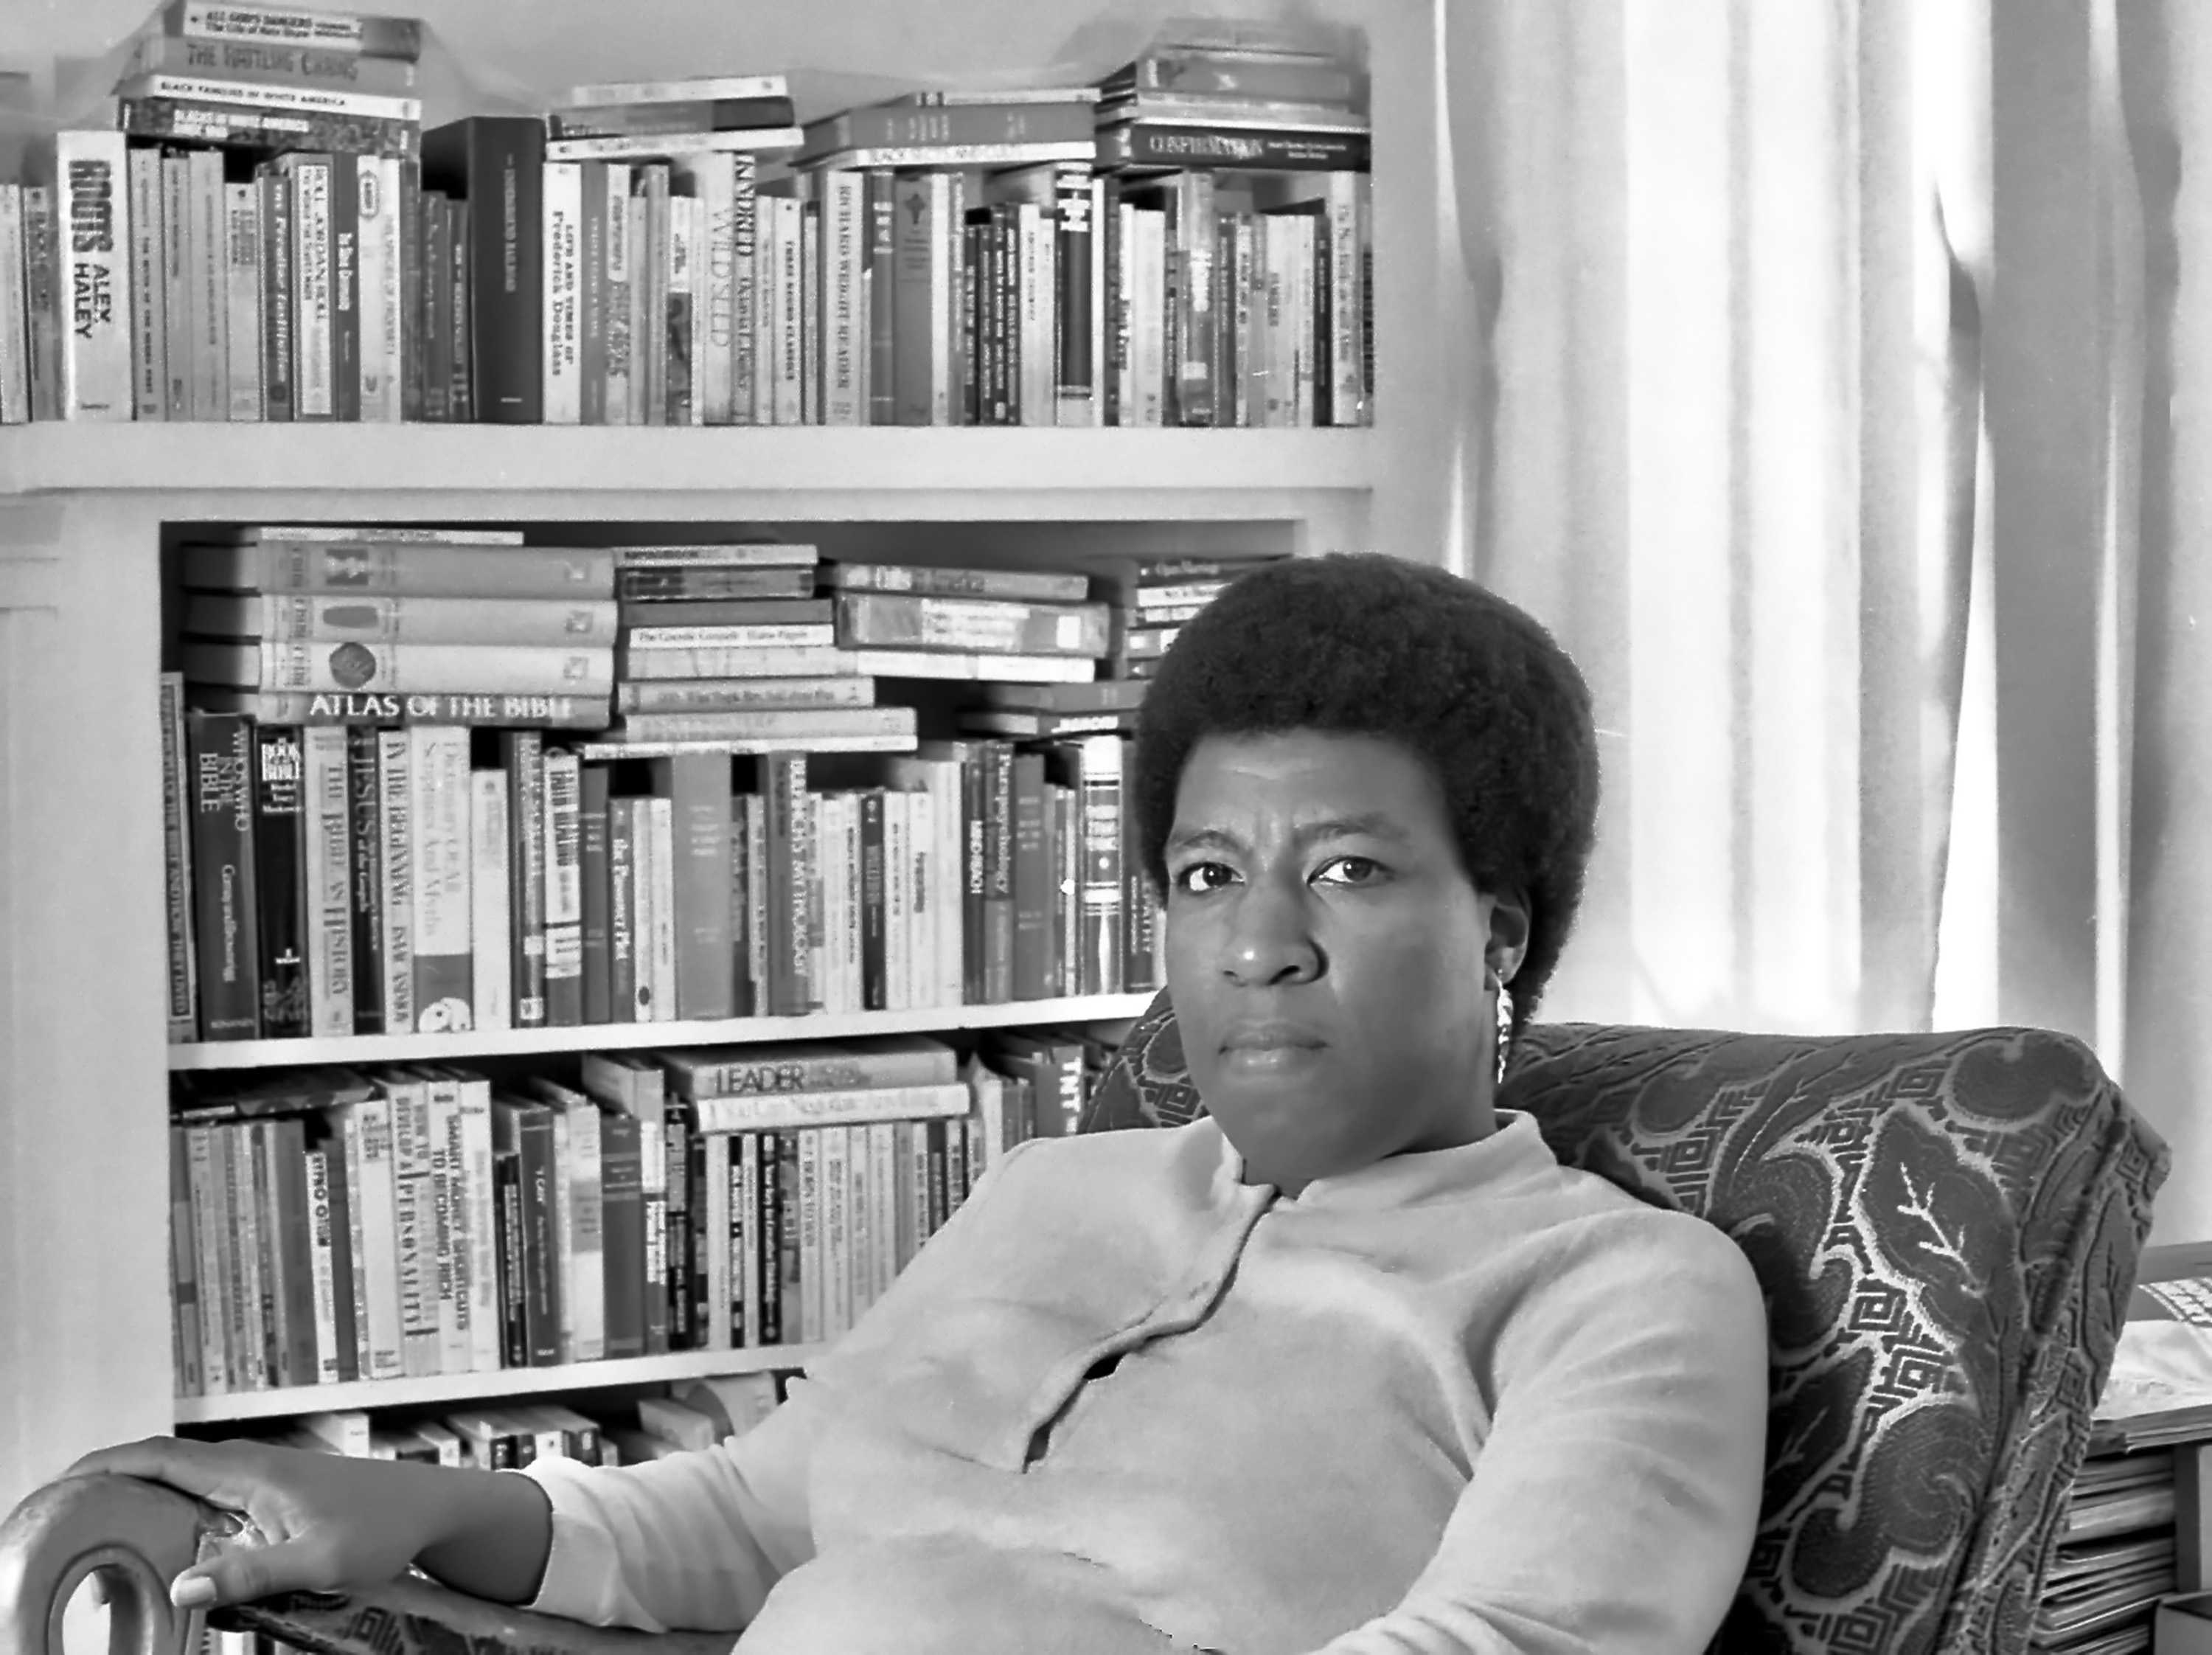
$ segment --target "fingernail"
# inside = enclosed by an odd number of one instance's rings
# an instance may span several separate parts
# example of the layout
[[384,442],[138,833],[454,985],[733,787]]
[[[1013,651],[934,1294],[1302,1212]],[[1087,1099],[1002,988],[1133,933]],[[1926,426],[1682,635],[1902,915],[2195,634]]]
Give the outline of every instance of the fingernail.
[[174,1581],[171,1592],[173,1604],[179,1608],[190,1609],[204,1607],[214,1603],[216,1594],[215,1583],[206,1576],[184,1576]]

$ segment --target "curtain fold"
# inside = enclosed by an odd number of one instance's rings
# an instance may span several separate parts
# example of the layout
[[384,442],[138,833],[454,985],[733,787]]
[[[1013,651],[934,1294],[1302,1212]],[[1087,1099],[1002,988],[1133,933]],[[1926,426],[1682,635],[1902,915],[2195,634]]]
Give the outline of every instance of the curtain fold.
[[1957,525],[1971,522],[1974,468],[1954,462],[1957,356],[1928,344],[1931,316],[1948,337],[1950,305],[1926,303],[1929,269],[1946,270],[1923,124],[1921,10],[1905,1],[1453,0],[1443,40],[1461,242],[1479,316],[1468,479],[1475,573],[1547,620],[1583,665],[1596,696],[1607,773],[1600,846],[1580,932],[1547,1002],[1549,1014],[1781,1031],[1929,1025],[1967,626]]

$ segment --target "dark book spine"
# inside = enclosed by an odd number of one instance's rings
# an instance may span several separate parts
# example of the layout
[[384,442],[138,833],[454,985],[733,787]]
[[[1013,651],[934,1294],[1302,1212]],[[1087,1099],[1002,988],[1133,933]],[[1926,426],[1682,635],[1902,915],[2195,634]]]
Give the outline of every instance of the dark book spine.
[[983,260],[982,227],[971,216],[960,227],[960,286],[957,296],[961,317],[960,348],[963,358],[961,423],[971,426],[983,423],[983,377],[981,368],[981,331],[977,307],[982,289],[980,276]]
[[1146,876],[1135,830],[1134,812],[1125,808],[1120,812],[1120,848],[1122,888],[1123,940],[1121,983],[1124,992],[1149,992],[1159,987],[1154,970],[1156,928],[1158,922],[1158,904],[1149,879]]
[[1012,958],[1015,918],[1012,881],[1013,849],[1012,747],[1007,741],[990,740],[982,745],[985,756],[987,831],[985,855],[985,1004],[1005,1004],[1013,1000]]
[[347,729],[347,794],[349,849],[350,861],[350,942],[354,995],[354,1031],[357,1035],[384,1032],[380,788],[378,733],[373,728],[356,725]]
[[451,341],[450,376],[447,391],[448,420],[456,423],[471,423],[479,417],[474,388],[477,374],[473,361],[477,348],[471,318],[475,289],[471,275],[471,216],[467,201],[448,200],[445,213],[450,228],[447,241],[451,265],[446,294],[449,321],[447,330]]
[[501,735],[502,756],[509,782],[509,856],[512,989],[515,1027],[546,1025],[545,918],[546,845],[542,733],[535,731],[513,731]]
[[610,952],[611,897],[609,770],[605,764],[586,764],[581,771],[580,803],[582,1021],[589,1025],[613,1021]]
[[276,1182],[279,1243],[282,1250],[285,1345],[282,1369],[285,1383],[296,1385],[317,1384],[319,1378],[318,1319],[314,1288],[313,1245],[317,1216],[309,1205],[304,1125],[298,1117],[289,1117],[270,1123],[272,1165]]
[[1252,422],[1239,414],[1240,405],[1249,407],[1240,373],[1249,366],[1240,361],[1239,296],[1244,290],[1244,270],[1238,253],[1238,224],[1243,218],[1249,235],[1249,216],[1223,212],[1215,222],[1213,258],[1216,319],[1209,371],[1215,426],[1227,429]]
[[943,1119],[932,1119],[927,1123],[927,1147],[929,1198],[925,1235],[933,1234],[946,1220],[951,1209],[948,1175],[947,1142],[950,1123]]
[[896,313],[897,178],[886,168],[868,172],[866,195],[868,230],[866,270],[868,303],[868,424],[890,425],[897,422],[896,352]]
[[781,1344],[786,1339],[781,1264],[782,1251],[782,1144],[787,1135],[777,1130],[759,1134],[757,1190],[753,1234],[759,1290],[757,1318],[759,1344],[770,1347]]
[[608,911],[606,938],[607,1021],[636,1022],[639,940],[635,879],[638,823],[635,800],[617,797],[606,801],[606,860]]
[[499,1244],[501,1324],[503,1366],[511,1368],[530,1366],[529,1328],[527,1316],[527,1270],[525,1260],[526,1225],[523,1211],[521,1158],[519,1149],[496,1151],[494,1159],[494,1181]]
[[115,129],[135,138],[167,139],[194,145],[215,145],[231,150],[278,152],[309,149],[343,155],[410,155],[416,145],[416,124],[388,118],[317,111],[275,111],[211,100],[178,99],[162,96],[130,96],[115,100]]
[[1273,131],[1192,124],[1144,123],[1107,128],[1100,137],[1099,159],[1103,163],[1155,167],[1306,172],[1369,170],[1370,153],[1370,135],[1364,131]]
[[399,165],[400,192],[397,209],[401,257],[401,419],[410,423],[424,419],[427,379],[426,246],[422,234],[422,218],[419,161],[406,161]]
[[802,1015],[810,1008],[813,990],[811,964],[812,930],[809,917],[813,871],[805,755],[793,752],[765,755],[761,760],[768,812],[769,1015]]
[[536,423],[542,420],[543,259],[541,228],[544,127],[539,117],[477,116],[450,123],[423,134],[424,181],[467,199],[470,359],[473,417],[490,423]]
[[606,423],[608,319],[607,198],[610,170],[605,162],[586,161],[580,166],[580,214],[577,281],[579,422],[591,426]]
[[262,1034],[267,1038],[304,1037],[311,1031],[305,937],[305,861],[301,745],[298,729],[289,727],[263,727],[255,731],[254,835]]
[[969,1004],[987,1003],[986,962],[988,816],[988,761],[979,743],[961,757],[962,808],[962,952],[963,1002]]
[[1052,941],[1056,993],[1072,996],[1082,993],[1080,950],[1081,926],[1081,823],[1079,791],[1076,786],[1052,783],[1048,805],[1052,818]]
[[362,360],[362,344],[360,325],[360,182],[356,156],[340,154],[331,156],[331,290],[333,417],[343,422],[358,422],[361,417]]
[[707,1178],[708,1162],[706,1135],[692,1129],[686,1132],[684,1177],[687,1191],[687,1207],[683,1236],[684,1254],[684,1294],[688,1305],[691,1348],[708,1348],[713,1324],[708,1303],[709,1293]]
[[911,174],[896,181],[894,249],[891,265],[893,420],[902,425],[927,425],[933,423],[933,379],[932,332],[933,313],[931,277],[935,227],[929,207],[931,186],[927,175]]
[[261,210],[261,366],[264,420],[289,422],[295,417],[295,236],[293,181],[289,176],[264,165],[257,171]]
[[803,1336],[801,1317],[804,1288],[801,1275],[801,1232],[799,1219],[800,1177],[799,1169],[799,1135],[791,1130],[776,1133],[776,1201],[774,1216],[777,1248],[776,1260],[778,1329],[776,1343],[796,1342]]
[[665,1325],[665,1348],[674,1352],[696,1348],[690,1286],[690,1131],[680,1112],[671,1109],[661,1125],[665,1189],[662,1215],[664,1227],[662,1297]]
[[1091,358],[1092,272],[1091,247],[1097,228],[1092,222],[1092,178],[1088,166],[1060,167],[1055,171],[1056,293],[1058,424],[1086,425],[1092,423],[1097,370]]
[[331,1238],[337,1379],[341,1383],[353,1383],[360,1378],[358,1356],[360,1311],[354,1288],[353,1222],[343,1133],[325,1119],[319,1119],[313,1123],[325,1167],[326,1214],[318,1214],[318,1221],[328,1224]]
[[1055,890],[1048,821],[1048,804],[1042,754],[1025,751],[1013,756],[1012,779],[1012,922],[1010,999],[1030,1000],[1049,998],[1056,990],[1056,963],[1052,954],[1052,910]]
[[864,1010],[888,1009],[884,800],[882,788],[871,788],[860,790],[860,957]]
[[422,417],[429,423],[447,423],[453,417],[452,392],[454,373],[453,239],[450,204],[443,194],[425,189],[418,197],[419,241],[423,255],[422,333],[423,377]]
[[731,828],[730,763],[725,754],[691,752],[655,762],[656,790],[671,800],[673,861],[667,885],[674,901],[678,1016],[685,1020],[718,1020],[735,1016],[729,889]]
[[549,1110],[535,1108],[523,1111],[519,1122],[518,1139],[520,1156],[525,1321],[529,1366],[558,1366],[561,1360],[561,1293],[559,1240],[555,1226],[554,1178],[561,1173],[556,1159],[554,1122]]
[[605,1354],[609,1360],[645,1354],[645,1220],[639,1121],[635,1117],[610,1110],[601,1119]]
[[761,988],[755,981],[752,963],[755,921],[752,901],[752,849],[749,841],[748,811],[755,807],[748,795],[737,794],[730,798],[728,917],[733,1015],[739,1017],[762,1014]]

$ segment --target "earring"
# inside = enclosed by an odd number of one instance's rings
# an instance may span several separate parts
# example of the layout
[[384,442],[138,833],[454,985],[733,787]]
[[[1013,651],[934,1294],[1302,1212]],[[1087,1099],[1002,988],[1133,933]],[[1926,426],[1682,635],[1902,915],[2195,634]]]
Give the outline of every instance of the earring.
[[1514,1009],[1512,997],[1503,980],[1498,979],[1496,997],[1497,1026],[1495,1042],[1498,1083],[1502,1085],[1505,1075],[1512,1036]]

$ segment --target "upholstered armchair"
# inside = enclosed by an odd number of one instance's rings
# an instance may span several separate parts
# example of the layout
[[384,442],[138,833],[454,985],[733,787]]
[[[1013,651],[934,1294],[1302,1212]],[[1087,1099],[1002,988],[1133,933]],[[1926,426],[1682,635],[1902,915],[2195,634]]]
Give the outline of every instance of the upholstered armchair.
[[[1985,1655],[2026,1649],[2069,1484],[2087,1443],[2091,1409],[2109,1364],[2167,1153],[2078,1042],[2040,1031],[1798,1038],[1584,1025],[1534,1025],[1516,1048],[1502,1104],[1534,1111],[1558,1154],[1650,1201],[1696,1214],[1734,1237],[1754,1265],[1768,1300],[1772,1357],[1765,1506],[1749,1571],[1717,1648],[1729,1655]],[[0,1529],[0,1649],[57,1655],[59,1604],[88,1570],[102,1571],[130,1655],[182,1655],[191,1628],[168,1609],[161,1585],[191,1558],[210,1519],[190,1500],[123,1478],[60,1482],[34,1494]],[[416,1580],[351,1598],[289,1597],[232,1611],[232,1622],[328,1655],[398,1655],[403,1649],[703,1655],[730,1639],[614,1634],[483,1605]],[[1175,1125],[1199,1112],[1164,995],[1134,1028],[1086,1111],[1085,1131]]]

